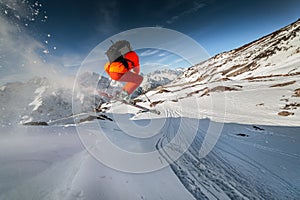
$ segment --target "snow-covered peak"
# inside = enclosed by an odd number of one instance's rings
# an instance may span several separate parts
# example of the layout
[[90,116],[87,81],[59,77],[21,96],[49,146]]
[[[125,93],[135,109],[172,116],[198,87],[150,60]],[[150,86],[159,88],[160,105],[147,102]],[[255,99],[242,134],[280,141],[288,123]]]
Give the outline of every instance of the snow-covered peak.
[[145,92],[149,90],[153,89],[159,86],[165,85],[171,82],[177,78],[179,76],[183,74],[183,69],[179,68],[180,69],[169,69],[157,70],[153,72],[144,75],[144,79],[141,85],[142,91]]

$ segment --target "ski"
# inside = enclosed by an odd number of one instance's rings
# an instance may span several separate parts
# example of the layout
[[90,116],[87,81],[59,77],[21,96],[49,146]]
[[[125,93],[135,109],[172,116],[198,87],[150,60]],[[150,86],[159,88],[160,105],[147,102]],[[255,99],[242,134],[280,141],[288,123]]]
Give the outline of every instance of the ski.
[[[33,126],[46,126],[57,125],[61,125],[73,124],[74,121],[74,124],[78,124],[87,121],[91,121],[95,119],[114,121],[111,118],[103,114],[97,114],[94,112],[82,112],[84,113],[72,114],[72,115],[57,119],[48,121],[34,121],[22,123],[22,125]],[[63,124],[60,123],[64,122],[65,120],[65,123]],[[71,121],[73,122],[70,123],[70,120]],[[69,122],[67,122],[68,120]]]
[[135,107],[141,110],[141,113],[146,112],[150,112],[156,114],[158,114],[159,116],[160,113],[161,112],[155,109],[151,109],[140,105],[134,103],[130,103],[122,100],[116,99],[118,98],[114,98],[112,99],[128,105]]
[[155,114],[160,115],[160,111],[159,111],[155,109],[151,109],[137,104],[133,102],[129,102],[122,100],[119,99],[111,95],[104,92],[98,91],[98,93],[99,95],[107,98],[113,100],[120,102],[124,104],[132,106],[137,108],[141,110],[139,113],[150,112]]

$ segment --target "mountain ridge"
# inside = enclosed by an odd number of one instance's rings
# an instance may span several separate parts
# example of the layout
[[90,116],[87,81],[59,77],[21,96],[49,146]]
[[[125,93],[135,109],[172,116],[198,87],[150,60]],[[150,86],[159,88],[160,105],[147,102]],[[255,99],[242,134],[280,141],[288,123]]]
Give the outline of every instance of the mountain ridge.
[[[236,49],[219,54],[207,60],[188,68],[184,73],[171,83],[158,88],[147,94],[153,101],[153,105],[163,106],[170,105],[175,105],[171,102],[187,102],[189,98],[194,98],[198,104],[198,108],[194,105],[187,105],[195,109],[182,108],[179,115],[188,116],[190,111],[196,116],[211,118],[213,116],[219,121],[246,123],[262,123],[268,125],[299,125],[300,106],[299,99],[296,95],[300,88],[300,20],[297,21],[270,34]],[[251,113],[248,109],[252,109]]]
[[[209,75],[209,79],[206,83],[210,81],[215,77],[213,76],[220,75],[218,80],[222,81],[226,81],[226,80],[245,73],[246,72],[253,71],[261,65],[267,66],[275,63],[256,63],[259,61],[263,61],[264,58],[268,60],[279,52],[289,51],[283,42],[286,41],[290,41],[299,35],[300,25],[300,20],[297,21],[276,31],[247,44],[233,50],[221,53],[209,59],[189,68],[183,75],[185,79],[190,76],[194,73],[200,72],[200,78],[199,76],[193,81],[200,81],[200,82],[208,77],[204,75]],[[296,46],[290,46],[295,52],[297,55],[300,51],[299,44]],[[226,64],[231,65],[230,68],[222,67]],[[289,33],[288,35],[284,35],[285,31]],[[201,73],[199,68],[203,68]],[[221,67],[222,71],[219,70]]]

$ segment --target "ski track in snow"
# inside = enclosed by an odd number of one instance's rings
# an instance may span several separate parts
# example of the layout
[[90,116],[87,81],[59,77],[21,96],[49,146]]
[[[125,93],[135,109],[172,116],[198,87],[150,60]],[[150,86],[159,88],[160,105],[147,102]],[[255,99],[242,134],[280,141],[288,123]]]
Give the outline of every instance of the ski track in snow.
[[[240,143],[243,148],[252,149],[256,149],[262,153],[270,153],[274,156],[287,156],[294,160],[299,160],[300,155],[296,153],[288,153],[275,148],[270,148],[262,145],[249,142],[240,138],[237,138],[231,135],[231,129],[236,125],[225,125],[223,134],[214,150],[205,158],[199,159],[198,153],[205,134],[205,130],[199,129],[193,145],[189,149],[180,159],[174,162],[167,152],[163,150],[164,143],[169,143],[173,138],[169,136],[173,134],[174,129],[177,125],[177,120],[173,120],[167,125],[164,136],[160,139],[156,145],[162,156],[171,163],[171,167],[176,174],[185,186],[193,195],[197,199],[287,199],[296,199],[299,195],[299,180],[294,181],[297,185],[293,184],[287,179],[272,171],[229,143],[231,141]],[[260,134],[267,131],[254,131],[250,129],[249,125],[244,125],[250,132],[255,132]],[[265,179],[271,180],[274,185],[267,185]],[[270,135],[278,137],[283,135],[274,133]],[[242,125],[237,125],[241,130],[245,127]],[[189,127],[193,132],[194,127]],[[185,130],[188,134],[189,130],[186,128]],[[187,123],[186,127],[190,126]],[[168,111],[170,116],[172,114]],[[249,178],[252,176],[256,178]]]
[[[297,185],[293,185],[290,181],[269,169],[238,149],[228,142],[228,139],[233,138],[226,132],[230,132],[230,126],[225,125],[225,136],[222,137],[213,151],[205,158],[199,160],[198,152],[204,137],[205,131],[199,130],[195,141],[188,151],[178,160],[175,163],[162,148],[163,144],[171,141],[168,137],[172,133],[174,125],[176,128],[176,121],[171,121],[166,130],[165,137],[161,138],[156,145],[163,157],[171,163],[171,167],[176,174],[188,190],[193,194],[196,199],[283,199],[297,199],[299,196],[299,180],[295,180]],[[299,160],[299,154],[290,154],[274,148],[268,148],[240,139],[236,140],[234,144],[239,141],[243,148],[256,149],[261,153],[270,152],[274,156],[288,156],[295,160]],[[268,185],[266,179],[271,181],[272,185]],[[295,171],[298,177],[299,179],[299,174]],[[248,144],[245,148],[244,144]],[[298,170],[296,168],[292,170]]]
[[[75,127],[51,126],[46,128],[34,127],[29,127],[26,132],[21,134],[21,140],[17,133],[14,135],[6,134],[1,141],[1,151],[4,156],[0,160],[8,166],[0,168],[0,178],[11,179],[11,183],[7,185],[0,185],[1,193],[0,199],[90,199],[98,199],[102,197],[106,199],[144,199],[156,199],[160,196],[164,199],[176,199],[179,194],[188,196],[184,199],[192,199],[185,190],[189,191],[195,199],[296,199],[299,195],[300,176],[296,169],[299,165],[300,152],[297,148],[293,150],[293,144],[299,140],[299,127],[273,127],[256,125],[224,124],[221,136],[213,150],[204,158],[199,158],[199,150],[204,139],[210,120],[206,119],[192,119],[181,117],[179,112],[169,109],[165,111],[166,118],[155,120],[165,120],[162,128],[156,136],[149,141],[133,142],[143,151],[148,151],[155,147],[164,159],[170,163],[170,168],[178,178],[178,183],[174,184],[174,176],[167,170],[138,176],[121,173],[102,166],[84,151],[77,138]],[[99,120],[102,128],[109,132],[111,139],[116,140],[115,144],[129,147],[135,149],[131,140],[115,122]],[[192,144],[184,154],[174,162],[172,152],[182,152],[190,138],[186,138],[194,131],[198,132]],[[162,186],[166,194],[162,195],[160,190],[156,188],[158,193],[151,192],[155,188],[149,183],[153,182],[153,177],[156,177],[160,184],[168,184],[168,188]],[[93,131],[97,133],[96,129],[87,122],[83,124],[88,132]],[[180,132],[185,133],[174,143],[164,148]],[[25,146],[19,145],[19,150],[13,150],[10,145],[17,144],[23,141]],[[133,115],[114,114],[119,120]],[[145,119],[136,119],[138,124],[145,124],[150,123]],[[236,134],[245,133],[249,137],[241,137]],[[25,167],[23,168],[9,167],[17,164]],[[46,145],[48,139],[53,146]],[[37,171],[32,173],[31,167]],[[2,128],[3,132],[10,129]],[[17,170],[19,174],[26,173],[22,175],[16,175]],[[168,180],[173,180],[170,186]],[[138,118],[148,114],[141,114]],[[86,135],[92,139],[93,135]],[[289,131],[284,135],[284,130]],[[278,145],[281,141],[285,144]]]

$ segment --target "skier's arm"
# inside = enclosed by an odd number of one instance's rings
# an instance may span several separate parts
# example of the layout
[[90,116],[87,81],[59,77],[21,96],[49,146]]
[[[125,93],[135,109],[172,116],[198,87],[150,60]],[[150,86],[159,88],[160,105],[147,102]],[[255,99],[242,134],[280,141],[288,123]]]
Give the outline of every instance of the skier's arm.
[[137,74],[141,73],[140,72],[140,66],[137,66],[133,68],[133,71]]

